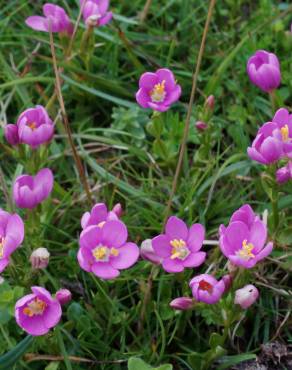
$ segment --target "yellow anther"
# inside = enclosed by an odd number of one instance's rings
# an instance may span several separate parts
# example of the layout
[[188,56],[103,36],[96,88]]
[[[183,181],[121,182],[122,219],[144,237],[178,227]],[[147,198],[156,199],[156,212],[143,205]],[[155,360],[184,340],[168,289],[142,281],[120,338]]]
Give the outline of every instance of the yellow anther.
[[102,260],[107,257],[108,253],[108,248],[104,246],[100,246],[102,247],[98,247],[93,250],[92,253],[96,260],[98,261]]
[[4,245],[5,239],[2,237],[0,237],[0,258],[2,258],[4,254]]
[[111,252],[110,250],[111,254],[112,255],[116,257],[119,255],[119,250],[115,248],[111,248]]
[[184,240],[180,239],[174,239],[170,241],[170,245],[173,247],[171,253],[171,257],[169,258],[173,259],[177,258],[184,259],[189,253],[189,251]]
[[247,240],[243,240],[242,245],[242,249],[238,251],[238,253],[237,254],[241,257],[245,259],[254,258],[255,256],[252,252],[253,248],[254,250],[254,245],[251,243],[247,243]]
[[34,122],[30,123],[28,123],[27,125],[33,132],[37,127],[35,122]]
[[105,221],[101,221],[103,222],[100,222],[97,226],[100,228],[102,228],[106,222]]
[[164,79],[161,83],[155,84],[154,88],[153,89],[150,94],[151,98],[153,102],[160,102],[164,101],[166,94],[165,89],[165,85],[166,81]]
[[282,139],[285,143],[286,142],[289,140],[289,128],[287,124],[280,129],[282,137]]
[[30,317],[32,317],[35,315],[42,315],[47,305],[46,303],[38,298],[36,298],[28,304],[27,307],[24,308],[23,311],[24,314]]

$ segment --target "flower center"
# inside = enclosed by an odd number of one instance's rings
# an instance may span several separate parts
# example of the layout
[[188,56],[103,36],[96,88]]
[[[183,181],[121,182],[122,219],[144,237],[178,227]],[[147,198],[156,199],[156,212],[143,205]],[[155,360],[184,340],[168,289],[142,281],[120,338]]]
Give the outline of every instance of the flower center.
[[99,225],[96,225],[100,228],[102,228],[106,222],[104,221],[103,221],[97,224]]
[[32,131],[36,130],[37,126],[35,122],[30,122],[32,123],[27,123],[27,125]]
[[210,294],[212,294],[213,290],[213,286],[211,284],[204,280],[201,280],[199,283],[199,289],[204,290],[202,291],[206,291]]
[[42,315],[47,305],[45,302],[38,298],[36,298],[28,304],[23,310],[23,313],[28,316],[31,317],[35,316],[36,315]]
[[117,257],[119,254],[119,250],[115,248],[109,248],[105,246],[101,245],[93,249],[92,253],[97,262],[106,262],[108,261],[110,256],[113,255],[111,256]]
[[246,238],[242,243],[242,249],[238,250],[236,254],[240,257],[245,260],[249,260],[250,258],[254,258],[255,256],[252,252],[253,248],[254,250],[254,245],[251,243],[247,243],[247,242]]
[[156,103],[163,102],[165,98],[166,94],[165,87],[165,81],[164,79],[161,83],[155,84],[154,88],[153,89],[150,93],[151,100]]
[[289,140],[289,128],[287,124],[280,129],[282,137],[282,139],[285,143],[286,142]]
[[4,237],[0,237],[0,259],[3,257],[4,253],[4,245],[5,239]]
[[170,241],[170,245],[172,246],[171,257],[169,258],[173,259],[178,258],[182,260],[184,260],[190,253],[189,249],[188,249],[184,240],[180,239],[174,239]]

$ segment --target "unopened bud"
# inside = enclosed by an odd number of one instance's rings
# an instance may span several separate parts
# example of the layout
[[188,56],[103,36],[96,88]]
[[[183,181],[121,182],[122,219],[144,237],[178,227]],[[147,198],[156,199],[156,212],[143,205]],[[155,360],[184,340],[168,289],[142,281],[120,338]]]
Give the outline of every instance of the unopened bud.
[[147,239],[142,242],[140,250],[140,254],[142,258],[147,260],[153,263],[154,264],[159,264],[162,262],[162,258],[158,256],[157,255],[154,250],[152,246],[152,241],[151,239]]
[[9,144],[14,146],[20,143],[19,142],[18,128],[16,124],[7,124],[4,130],[5,137]]
[[212,111],[214,110],[215,104],[215,97],[212,95],[211,95],[206,99],[205,106],[207,107]]
[[67,289],[61,289],[57,291],[55,297],[56,295],[56,299],[60,302],[58,303],[62,304],[62,305],[67,303],[71,301],[72,297],[72,296],[71,292]]
[[198,130],[202,132],[206,130],[208,127],[208,126],[205,122],[201,121],[197,121],[195,125]]
[[194,305],[194,301],[192,298],[186,297],[180,297],[171,301],[170,306],[171,307],[174,309],[179,310],[187,310],[191,309]]
[[257,299],[259,295],[259,291],[258,290],[255,286],[250,284],[242,288],[237,290],[235,293],[235,297],[234,304],[238,304],[242,307],[240,308],[246,309],[252,305]]
[[37,249],[31,254],[30,259],[31,264],[34,269],[43,269],[47,267],[49,262],[50,254],[46,248],[42,248],[42,247]]
[[116,203],[118,204],[115,204],[114,208],[113,206],[112,212],[114,212],[117,216],[119,218],[122,216],[123,212],[123,211],[122,207],[120,203]]
[[5,279],[4,278],[0,276],[0,285],[4,283]]
[[232,279],[231,275],[226,275],[222,277],[222,279],[225,285],[225,288],[224,293],[228,292],[231,287],[232,283]]

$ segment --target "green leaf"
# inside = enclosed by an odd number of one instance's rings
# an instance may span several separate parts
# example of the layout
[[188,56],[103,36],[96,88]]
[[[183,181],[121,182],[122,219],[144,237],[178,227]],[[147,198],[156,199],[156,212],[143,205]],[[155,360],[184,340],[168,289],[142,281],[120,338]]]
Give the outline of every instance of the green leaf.
[[222,336],[217,333],[212,333],[209,340],[209,344],[211,348],[216,348],[216,347],[221,345],[223,344],[223,340]]
[[245,353],[247,354],[243,354],[231,356],[225,356],[220,359],[221,365],[216,369],[220,370],[227,369],[234,365],[242,362],[245,361],[253,359],[256,359],[256,355],[251,353]]
[[146,363],[141,359],[139,358],[133,357],[129,359],[128,364],[128,370],[152,370],[152,367]]
[[34,338],[33,337],[29,335],[20,342],[14,348],[4,355],[0,357],[0,370],[8,370],[12,369],[12,367],[23,355],[27,350],[32,343]]

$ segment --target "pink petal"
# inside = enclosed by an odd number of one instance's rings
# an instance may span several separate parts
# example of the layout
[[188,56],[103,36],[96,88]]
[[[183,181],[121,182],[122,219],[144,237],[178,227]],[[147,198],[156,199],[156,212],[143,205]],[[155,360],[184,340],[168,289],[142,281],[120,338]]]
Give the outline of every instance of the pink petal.
[[193,252],[196,252],[200,250],[202,246],[202,244],[204,240],[205,235],[205,231],[204,227],[200,224],[197,223],[197,224],[192,225],[190,229],[188,234],[187,245],[189,249]]
[[184,269],[184,265],[183,267],[182,261],[175,259],[177,260],[172,260],[171,258],[167,258],[163,260],[162,265],[163,269],[170,273],[175,273],[182,272]]
[[178,239],[187,240],[188,236],[188,229],[185,223],[180,219],[175,216],[171,216],[168,220],[165,229],[166,234],[171,238],[169,239]]
[[147,72],[141,75],[139,82],[139,88],[147,91],[151,91],[153,89],[154,85],[158,83],[158,79],[156,74],[155,73]]
[[250,237],[248,241],[254,245],[253,253],[257,253],[261,250],[265,243],[267,238],[267,228],[262,221],[257,221],[253,223],[253,224],[250,231]]
[[110,261],[111,266],[116,269],[126,269],[135,264],[139,257],[139,249],[136,244],[132,243],[126,243],[126,244],[119,248],[118,249],[119,255],[115,257],[112,257]]
[[27,18],[25,22],[27,26],[28,26],[33,29],[38,31],[42,31],[46,32],[48,31],[46,22],[46,18],[39,16],[31,16]]
[[124,223],[118,220],[110,220],[105,223],[101,230],[102,230],[102,241],[105,245],[109,247],[113,247],[117,248],[125,244],[126,240],[127,242],[128,233],[127,229]]
[[77,257],[80,267],[84,270],[88,272],[91,272],[91,266],[89,262],[83,255],[82,250],[82,248],[81,247],[78,251]]
[[97,226],[89,226],[89,227],[82,231],[81,236],[80,234],[80,239],[79,243],[81,247],[83,247],[91,249],[95,247],[101,242],[102,232],[101,228],[100,228]]
[[136,94],[136,100],[138,104],[144,108],[148,108],[149,106],[150,98],[148,93],[143,89],[139,89],[137,93]]
[[186,267],[197,267],[199,266],[205,261],[206,257],[206,253],[204,252],[199,252],[195,253],[191,253],[184,261],[183,259],[183,266]]
[[97,262],[92,265],[92,272],[97,276],[102,279],[106,280],[113,279],[119,276],[120,272],[109,264],[105,262]]
[[161,234],[152,239],[152,246],[155,253],[160,257],[166,258],[170,256],[171,254],[172,248],[170,244],[170,240],[169,237],[163,234]]

